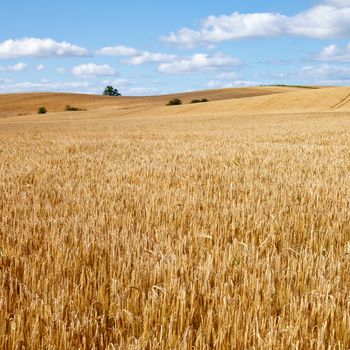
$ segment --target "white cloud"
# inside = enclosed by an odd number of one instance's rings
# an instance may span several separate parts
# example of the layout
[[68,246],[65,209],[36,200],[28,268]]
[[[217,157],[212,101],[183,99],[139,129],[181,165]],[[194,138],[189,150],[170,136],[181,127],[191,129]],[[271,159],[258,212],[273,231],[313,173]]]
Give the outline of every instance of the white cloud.
[[65,73],[66,71],[67,70],[63,67],[58,67],[57,69],[56,67],[56,72],[57,72],[61,74]]
[[321,52],[316,55],[316,60],[326,62],[341,62],[345,63],[350,62],[350,43],[344,47],[339,47],[336,45],[330,45],[322,49]]
[[207,83],[207,87],[212,88],[231,88],[238,87],[255,86],[260,85],[262,84],[255,81],[252,81],[246,80],[234,72],[226,72],[228,73],[223,73],[218,75],[216,79],[211,80]]
[[207,54],[195,54],[189,58],[181,59],[168,63],[164,63],[159,66],[158,69],[161,73],[171,74],[188,73],[200,72],[227,68],[239,65],[240,61],[237,59],[220,53],[210,56]]
[[138,50],[137,50],[133,48],[120,45],[119,46],[109,47],[105,47],[101,49],[96,52],[98,55],[109,56],[133,56],[138,54]]
[[36,70],[39,71],[41,71],[45,69],[45,68],[44,64],[40,64],[36,66]]
[[298,72],[298,76],[303,79],[307,79],[312,81],[316,84],[318,82],[322,83],[325,81],[350,80],[350,67],[337,66],[326,64],[321,65],[304,67]]
[[[103,87],[110,85],[116,87],[122,95],[138,95],[136,96],[154,95],[164,93],[164,92],[150,86],[145,87],[143,82],[136,82],[135,80],[131,80],[123,78],[119,79],[107,79],[102,81],[100,85],[101,87],[100,91],[103,91]],[[149,83],[154,83],[154,81],[149,81]]]
[[116,71],[113,68],[106,64],[102,65],[98,65],[93,63],[88,63],[90,64],[84,64],[77,66],[72,69],[72,73],[77,77],[86,78],[101,76],[112,76],[117,75]]
[[0,66],[0,71],[3,72],[21,72],[27,69],[28,65],[25,63],[21,62],[16,64],[7,66],[6,67]]
[[119,90],[122,94],[123,95],[152,95],[160,93],[158,90],[151,87],[144,87],[141,83],[137,83],[134,81],[127,79],[122,78],[120,79],[109,79],[103,80],[100,84],[101,88],[97,91],[103,91],[104,87],[109,85],[113,86]]
[[114,86],[124,95],[151,95],[158,94],[163,92],[148,86],[148,87],[141,84],[137,84],[131,80],[127,79],[101,79],[101,81],[79,81],[59,82],[51,81],[47,79],[42,79],[37,82],[32,82],[28,81],[22,82],[16,82],[0,78],[0,93],[36,92],[70,92],[79,93],[96,94],[101,95],[106,85],[110,85]]
[[52,82],[45,80],[38,82],[16,82],[18,83],[9,82],[6,84],[0,85],[0,93],[11,93],[40,91],[45,92],[51,91],[52,92],[70,92],[93,93],[95,88],[89,83],[85,82]]
[[8,67],[9,72],[10,71],[17,72],[25,71],[23,70],[27,69],[28,65],[25,63],[21,62],[16,64],[15,64]]
[[146,87],[132,87],[127,90],[128,94],[133,95],[153,95],[157,93],[157,90],[152,88]]
[[210,16],[203,20],[200,30],[194,30],[187,28],[183,28],[166,36],[160,38],[167,43],[182,47],[191,48],[201,45],[211,45],[223,41],[234,40],[248,38],[257,38],[274,37],[291,35],[312,38],[326,39],[348,37],[350,34],[350,1],[339,0],[335,0],[330,2],[316,6],[292,16],[288,16],[277,13],[257,13],[243,14],[236,12],[230,15],[216,16]]
[[111,86],[115,86],[119,89],[120,88],[126,88],[133,84],[131,84],[130,80],[126,79],[114,79],[112,80],[106,80],[102,81],[102,85],[106,86],[111,85]]
[[328,0],[327,2],[326,0],[326,4],[332,5],[333,6],[342,7],[346,7],[350,6],[350,0]]
[[237,73],[233,72],[226,72],[228,73],[223,73],[219,75],[218,74],[218,79],[223,80],[233,80],[238,79],[238,77]]
[[105,47],[95,52],[99,55],[110,56],[118,56],[131,57],[123,61],[123,63],[134,65],[141,65],[151,63],[170,62],[176,59],[177,57],[176,55],[172,55],[161,53],[154,53],[147,51],[143,51],[133,48],[120,45],[119,46],[109,47]]
[[225,88],[229,88],[242,87],[257,86],[262,84],[254,81],[240,80],[227,81],[219,80],[212,80],[207,83],[207,87],[212,88],[218,89]]
[[288,19],[288,23],[287,34],[297,35],[304,37],[324,39],[349,37],[350,33],[350,7],[321,6],[317,6]]
[[4,83],[8,84],[12,82],[12,80],[6,79],[4,79],[0,77],[0,82],[6,84]]
[[153,53],[147,51],[143,52],[138,55],[136,55],[128,60],[124,62],[129,64],[136,65],[140,65],[148,63],[170,62],[176,60],[177,56],[175,55],[171,55],[159,53]]
[[1,42],[0,43],[0,59],[8,59],[20,57],[36,57],[65,56],[87,56],[89,55],[88,51],[84,48],[71,44],[67,42],[58,42],[48,38],[47,39],[31,38],[23,38],[21,39],[11,39]]
[[301,68],[297,71],[288,73],[277,73],[273,74],[273,78],[282,80],[283,84],[308,85],[350,85],[350,67],[341,66],[337,65],[323,64],[313,65],[305,66]]

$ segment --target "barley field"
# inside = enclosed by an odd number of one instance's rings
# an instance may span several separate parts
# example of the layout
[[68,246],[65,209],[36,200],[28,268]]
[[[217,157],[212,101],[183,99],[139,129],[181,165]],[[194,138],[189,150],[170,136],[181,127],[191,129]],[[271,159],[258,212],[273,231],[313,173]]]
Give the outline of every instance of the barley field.
[[185,107],[164,108],[169,115],[140,116],[136,113],[114,117],[114,112],[84,112],[0,119],[0,349],[318,349],[350,349],[350,113],[345,111],[240,115],[237,111],[220,115],[180,113]]

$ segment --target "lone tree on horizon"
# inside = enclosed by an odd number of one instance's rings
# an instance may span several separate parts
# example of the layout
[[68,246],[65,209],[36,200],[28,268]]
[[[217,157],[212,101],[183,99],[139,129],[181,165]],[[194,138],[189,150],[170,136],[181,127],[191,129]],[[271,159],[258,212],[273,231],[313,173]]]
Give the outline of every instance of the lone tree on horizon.
[[108,96],[121,96],[121,95],[117,89],[112,86],[107,86],[104,91],[103,94],[103,95]]

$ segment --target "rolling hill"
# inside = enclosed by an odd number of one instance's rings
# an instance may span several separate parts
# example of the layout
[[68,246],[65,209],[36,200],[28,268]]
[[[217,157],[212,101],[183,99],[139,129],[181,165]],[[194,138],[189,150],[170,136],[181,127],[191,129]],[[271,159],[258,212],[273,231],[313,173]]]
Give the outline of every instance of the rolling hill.
[[[272,87],[241,88],[201,91],[169,95],[137,97],[110,97],[91,95],[55,93],[40,93],[22,94],[0,95],[0,119],[11,117],[16,119],[42,118],[42,116],[36,116],[36,112],[39,106],[45,106],[50,113],[46,117],[55,115],[55,118],[61,120],[74,118],[91,119],[109,118],[131,116],[155,116],[162,117],[167,116],[230,115],[288,113],[319,112],[350,111],[350,87],[331,87],[315,89],[309,89],[293,87]],[[167,101],[175,97],[180,98],[184,103],[180,106],[166,106]],[[64,112],[66,104],[87,110],[77,113]],[[207,98],[210,103],[191,104],[190,100],[200,98]]]
[[0,118],[15,116],[22,116],[35,114],[40,106],[45,106],[49,112],[59,112],[64,111],[65,106],[69,105],[89,110],[106,109],[112,109],[123,110],[137,107],[138,110],[143,107],[147,108],[164,106],[169,100],[175,97],[181,99],[184,103],[188,103],[193,99],[198,99],[205,98],[211,101],[217,101],[256,97],[257,96],[266,96],[300,90],[296,88],[280,87],[254,87],[252,88],[237,88],[210,90],[182,93],[177,94],[153,96],[133,97],[123,96],[118,98],[94,95],[59,93],[33,93],[11,94],[4,94],[0,95]]

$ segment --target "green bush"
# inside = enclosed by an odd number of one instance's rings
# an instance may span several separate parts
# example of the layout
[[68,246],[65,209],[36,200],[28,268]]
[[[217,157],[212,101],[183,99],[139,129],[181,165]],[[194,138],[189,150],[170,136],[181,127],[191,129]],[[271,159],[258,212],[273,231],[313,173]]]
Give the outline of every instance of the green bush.
[[39,114],[46,114],[47,113],[47,109],[43,106],[41,106],[40,108],[39,106],[38,113]]
[[178,105],[182,105],[182,101],[180,99],[176,98],[175,98],[171,100],[170,100],[167,105],[168,106]]
[[65,110],[66,111],[83,111],[86,109],[83,109],[75,107],[68,105],[66,105]]
[[208,100],[204,98],[205,99],[198,100],[200,99],[194,99],[190,102],[193,103],[201,103],[208,102]]

